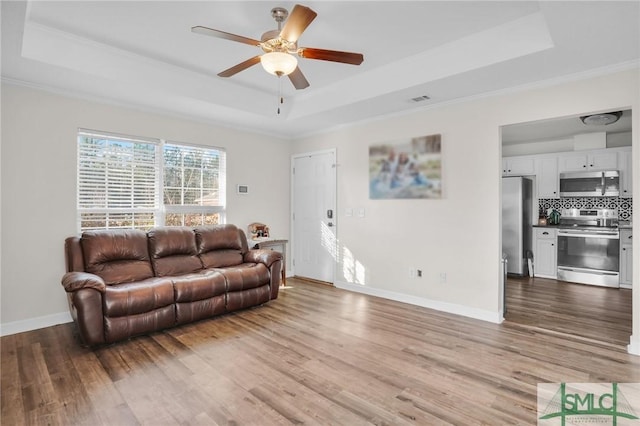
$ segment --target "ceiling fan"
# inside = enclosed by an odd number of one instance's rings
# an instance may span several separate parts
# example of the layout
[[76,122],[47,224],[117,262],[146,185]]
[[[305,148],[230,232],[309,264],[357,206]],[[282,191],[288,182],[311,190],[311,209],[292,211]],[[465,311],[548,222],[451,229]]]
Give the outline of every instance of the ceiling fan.
[[317,14],[308,7],[296,4],[290,15],[287,10],[281,7],[276,7],[271,10],[271,14],[278,25],[278,29],[265,32],[262,36],[261,41],[202,26],[192,26],[192,32],[229,40],[260,47],[264,53],[251,58],[219,73],[219,77],[229,77],[260,62],[266,71],[279,77],[287,75],[295,88],[299,90],[308,87],[309,83],[298,66],[296,56],[303,58],[330,61],[355,65],[360,65],[364,59],[363,54],[331,50],[303,47],[298,47],[297,42],[300,36],[315,18]]

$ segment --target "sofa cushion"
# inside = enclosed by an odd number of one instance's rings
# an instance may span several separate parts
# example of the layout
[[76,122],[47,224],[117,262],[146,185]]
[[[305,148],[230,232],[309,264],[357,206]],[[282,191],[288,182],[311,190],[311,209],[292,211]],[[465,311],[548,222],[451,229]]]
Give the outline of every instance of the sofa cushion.
[[153,276],[153,272],[148,251],[146,234],[139,230],[119,230],[107,230],[85,231],[82,235],[81,244],[85,265],[85,271],[95,274],[102,278],[107,285],[143,280]]
[[219,271],[224,275],[227,281],[227,286],[228,292],[240,291],[255,288],[270,283],[270,275],[269,270],[264,264],[244,263],[243,264],[217,269]]
[[226,291],[226,279],[219,271],[207,271],[206,272],[189,274],[177,277],[171,277],[173,283],[176,302],[191,302],[205,299],[220,295],[224,295]]
[[243,232],[233,225],[225,224],[227,225],[219,225],[195,228],[196,241],[198,250],[202,263],[205,268],[215,268],[241,264],[243,261],[243,255],[247,250],[247,244]]
[[211,317],[225,313],[227,311],[226,306],[226,294],[192,302],[176,303],[176,323],[181,324],[196,321],[202,319]]
[[137,335],[144,334],[171,327],[176,324],[176,319],[175,306],[170,305],[147,312],[118,317],[104,317],[104,339],[105,343],[110,343],[126,339]]
[[201,262],[205,268],[216,268],[237,265],[243,263],[243,254],[238,250],[225,249],[221,250],[215,250],[200,255]]
[[172,276],[185,274],[197,271],[202,269],[202,264],[197,255],[197,251],[195,235],[192,229],[185,227],[164,227],[151,229],[148,233],[149,241],[149,250],[154,271],[156,276]]
[[103,308],[105,316],[112,317],[126,316],[148,312],[174,304],[174,291],[171,279],[167,278],[151,278],[139,282],[120,284],[108,286],[103,296]]
[[247,290],[232,292],[227,295],[227,300],[226,309],[230,312],[268,302],[270,299],[270,290],[269,285],[264,285],[259,287],[253,288]]

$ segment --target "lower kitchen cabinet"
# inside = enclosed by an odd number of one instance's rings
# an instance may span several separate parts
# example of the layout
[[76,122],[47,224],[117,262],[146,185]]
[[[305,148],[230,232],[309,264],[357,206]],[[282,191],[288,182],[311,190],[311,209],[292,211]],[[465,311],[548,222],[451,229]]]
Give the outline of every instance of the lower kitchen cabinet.
[[557,229],[553,228],[536,227],[534,230],[534,257],[533,261],[534,265],[534,277],[557,278]]
[[623,229],[620,233],[620,288],[632,288],[632,281],[633,277],[632,270],[633,258],[632,235],[632,230]]

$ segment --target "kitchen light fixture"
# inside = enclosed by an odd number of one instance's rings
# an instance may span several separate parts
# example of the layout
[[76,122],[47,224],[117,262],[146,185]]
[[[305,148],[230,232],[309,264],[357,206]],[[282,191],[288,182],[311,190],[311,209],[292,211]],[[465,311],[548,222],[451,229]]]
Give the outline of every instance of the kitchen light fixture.
[[596,114],[594,114],[580,117],[582,121],[585,125],[608,125],[614,123],[619,120],[622,115],[622,111],[613,112]]
[[263,67],[268,73],[278,76],[278,77],[291,74],[297,68],[297,59],[292,55],[288,53],[275,51],[261,55],[260,60]]

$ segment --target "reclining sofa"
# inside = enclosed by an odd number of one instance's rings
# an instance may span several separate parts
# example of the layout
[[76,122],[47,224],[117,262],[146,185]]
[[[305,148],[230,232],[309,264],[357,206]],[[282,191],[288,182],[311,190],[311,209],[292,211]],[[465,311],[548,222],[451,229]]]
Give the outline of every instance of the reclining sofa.
[[83,342],[89,346],[111,343],[139,335],[262,304],[277,297],[281,278],[282,256],[279,252],[268,250],[248,249],[244,232],[232,224],[196,228],[180,227],[158,227],[146,232],[139,230],[108,230],[86,231],[79,237],[70,237],[65,240],[66,273],[62,279],[62,285],[67,293],[70,311]]

